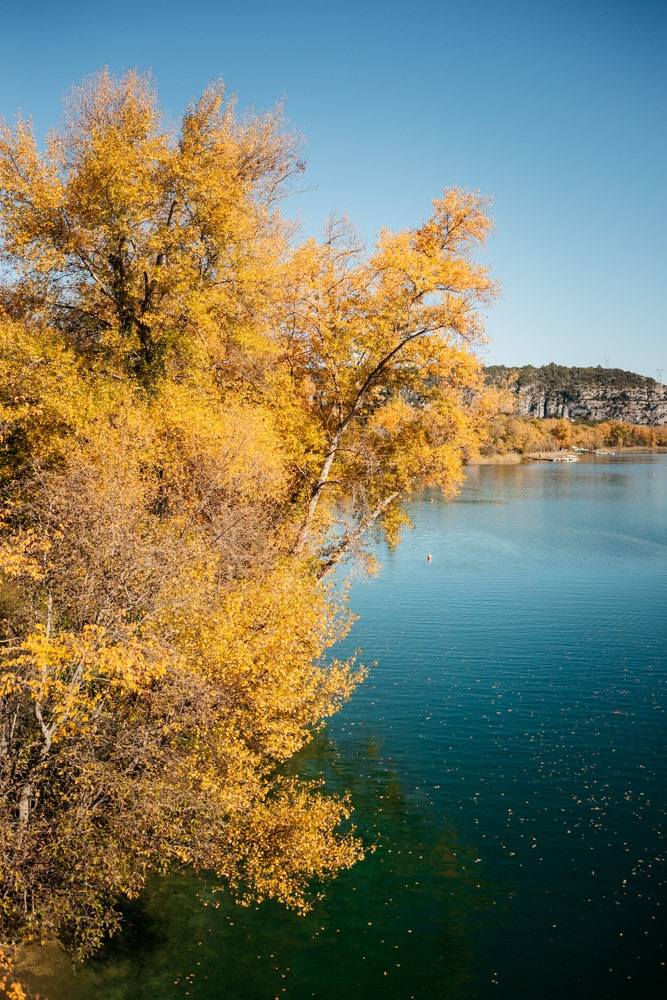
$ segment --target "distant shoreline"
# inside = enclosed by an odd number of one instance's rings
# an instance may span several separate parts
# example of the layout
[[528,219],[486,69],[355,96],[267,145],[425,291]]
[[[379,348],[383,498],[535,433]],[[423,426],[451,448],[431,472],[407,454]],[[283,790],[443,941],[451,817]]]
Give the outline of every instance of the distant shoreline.
[[[560,451],[551,451],[533,452],[524,454],[517,452],[500,453],[492,455],[481,455],[467,460],[466,466],[518,464],[526,464],[530,462],[539,461],[539,456],[546,460],[566,455],[575,455],[582,458],[597,456],[595,451],[580,452],[576,453],[569,449],[564,449]],[[667,454],[667,447],[657,446],[653,447],[631,446],[617,446],[604,450],[607,455],[636,454]],[[603,453],[597,457],[606,457]]]

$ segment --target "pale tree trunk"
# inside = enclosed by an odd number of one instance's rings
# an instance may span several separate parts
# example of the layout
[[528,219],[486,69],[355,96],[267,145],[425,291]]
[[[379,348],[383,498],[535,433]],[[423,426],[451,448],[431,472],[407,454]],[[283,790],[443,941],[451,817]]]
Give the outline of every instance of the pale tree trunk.
[[[69,716],[71,706],[65,705],[62,715],[54,718],[48,724],[44,716],[44,705],[36,699],[34,705],[34,713],[42,738],[42,744],[39,752],[38,765],[46,759],[51,750],[54,735],[58,727],[66,722]],[[24,783],[19,794],[18,809],[19,829],[26,829],[30,822],[31,806],[34,788],[34,781],[32,774]],[[84,662],[82,658],[76,665],[69,684],[69,692],[72,696],[80,685],[83,672]],[[53,607],[52,598],[49,593],[47,608],[46,637],[50,638],[53,626]],[[42,679],[47,679],[44,667]]]
[[[424,328],[403,337],[395,347],[384,356],[367,376],[356,395],[347,416],[340,420],[326,455],[317,481],[313,486],[307,512],[299,528],[293,552],[297,555],[302,553],[320,501],[322,493],[328,482],[333,464],[347,429],[358,415],[371,390],[387,366],[403,349],[410,342],[431,332],[428,328]],[[351,537],[350,543],[344,546],[345,551],[374,524],[383,511],[399,494],[394,494],[382,503],[369,517],[365,519]],[[340,561],[340,555],[335,561]],[[327,560],[327,567],[331,560]]]
[[392,502],[398,498],[399,492],[395,491],[387,497],[365,518],[361,521],[356,530],[346,536],[332,552],[319,569],[317,575],[320,580],[328,575],[364,535],[369,531]]

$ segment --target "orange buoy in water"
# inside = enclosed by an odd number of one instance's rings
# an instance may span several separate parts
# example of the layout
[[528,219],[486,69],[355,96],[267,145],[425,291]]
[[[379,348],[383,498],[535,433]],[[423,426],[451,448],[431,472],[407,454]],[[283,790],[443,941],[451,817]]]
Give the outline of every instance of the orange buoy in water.
[[432,557],[431,554],[428,554],[427,556],[427,560],[428,562],[432,561]]

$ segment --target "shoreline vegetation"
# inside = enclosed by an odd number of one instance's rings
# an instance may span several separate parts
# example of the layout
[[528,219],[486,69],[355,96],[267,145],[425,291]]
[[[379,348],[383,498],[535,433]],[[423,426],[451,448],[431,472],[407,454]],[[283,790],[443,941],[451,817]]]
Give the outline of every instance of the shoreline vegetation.
[[[330,219],[321,238],[303,239],[279,208],[303,176],[300,143],[278,109],[242,114],[219,81],[208,87],[175,125],[163,115],[152,80],[133,71],[115,77],[105,69],[69,94],[62,125],[40,142],[29,119],[0,124],[0,887],[0,941],[10,946],[56,939],[80,962],[104,946],[124,923],[122,902],[138,898],[150,877],[183,870],[214,873],[217,887],[247,906],[270,898],[302,914],[318,900],[322,884],[362,859],[367,849],[353,827],[351,796],[285,772],[285,767],[366,676],[354,657],[340,663],[327,653],[351,628],[352,616],[330,572],[344,561],[372,571],[374,538],[396,545],[409,519],[405,501],[416,488],[433,488],[450,498],[464,477],[465,456],[478,451],[502,393],[487,384],[476,350],[484,341],[484,315],[499,291],[488,267],[479,261],[491,229],[490,199],[478,192],[446,188],[424,223],[396,233],[384,230],[369,248],[344,219]],[[0,969],[0,995],[23,996]]]
[[576,455],[581,458],[588,458],[603,457],[611,455],[623,455],[662,454],[667,453],[667,445],[651,447],[631,446],[626,447],[622,446],[609,451],[586,451],[578,453],[565,449],[524,454],[517,452],[497,453],[489,455],[481,455],[474,457],[467,461],[467,466],[515,464],[528,464],[535,461],[561,459],[565,456]]
[[538,457],[562,457],[568,454],[594,455],[601,452],[623,454],[667,450],[667,425],[652,426],[631,424],[613,420],[599,421],[571,421],[566,418],[521,417],[514,414],[500,413],[489,419],[486,442],[477,454],[469,457],[467,465],[508,464],[532,461]]

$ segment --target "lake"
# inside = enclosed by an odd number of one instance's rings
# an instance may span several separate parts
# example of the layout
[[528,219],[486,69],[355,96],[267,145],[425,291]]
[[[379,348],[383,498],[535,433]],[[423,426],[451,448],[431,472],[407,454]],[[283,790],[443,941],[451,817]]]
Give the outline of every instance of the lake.
[[133,912],[130,931],[75,976],[41,981],[50,1000],[124,1000],[191,997],[201,1000],[408,998],[533,1000],[663,997],[665,993],[665,863],[667,628],[667,455],[582,460],[578,463],[471,467],[461,495],[449,505],[423,494],[410,505],[415,526],[394,553],[381,550],[381,575],[353,586],[350,600],[359,617],[339,656],[361,647],[371,675],[345,708],[298,758],[300,773],[324,776],[330,789],[351,789],[357,825],[375,852],[332,884],[305,919],[270,904],[245,911],[192,877],[156,881]]

